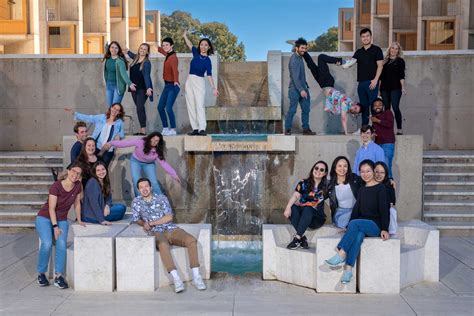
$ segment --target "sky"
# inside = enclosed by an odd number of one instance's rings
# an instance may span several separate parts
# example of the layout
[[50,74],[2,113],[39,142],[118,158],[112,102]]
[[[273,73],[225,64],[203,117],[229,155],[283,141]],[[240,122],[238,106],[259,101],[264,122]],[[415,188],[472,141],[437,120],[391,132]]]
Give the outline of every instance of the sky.
[[247,61],[259,61],[266,60],[268,50],[290,51],[290,46],[284,42],[289,39],[295,39],[302,36],[308,40],[313,40],[332,26],[337,26],[338,20],[338,8],[347,7],[353,7],[354,0],[146,0],[146,10],[160,10],[162,14],[168,15],[177,10],[188,12],[202,23],[211,22],[221,22],[226,24],[231,32],[237,36],[239,41],[244,42]]

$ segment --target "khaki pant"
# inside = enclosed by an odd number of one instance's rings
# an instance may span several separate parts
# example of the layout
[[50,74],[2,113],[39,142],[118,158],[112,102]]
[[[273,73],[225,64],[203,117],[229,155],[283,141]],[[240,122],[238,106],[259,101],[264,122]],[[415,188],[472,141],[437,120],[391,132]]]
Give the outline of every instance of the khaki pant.
[[199,267],[199,264],[197,248],[197,240],[191,235],[186,232],[180,228],[177,228],[170,232],[166,231],[163,233],[158,232],[154,233],[156,240],[156,245],[159,250],[161,258],[168,272],[176,269],[170,250],[170,246],[173,245],[184,247],[186,247],[188,252],[190,263],[190,268]]
[[193,130],[204,130],[205,132],[207,126],[205,108],[205,97],[206,87],[205,78],[194,75],[189,75],[186,82],[185,87],[185,96],[187,108],[188,113],[191,126]]

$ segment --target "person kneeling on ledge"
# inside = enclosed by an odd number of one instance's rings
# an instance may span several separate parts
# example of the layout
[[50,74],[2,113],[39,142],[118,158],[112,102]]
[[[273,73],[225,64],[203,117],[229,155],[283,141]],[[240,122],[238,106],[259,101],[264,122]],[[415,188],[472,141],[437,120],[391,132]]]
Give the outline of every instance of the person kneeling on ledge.
[[137,187],[140,195],[135,198],[132,203],[133,221],[142,226],[149,235],[155,236],[161,258],[168,272],[172,276],[176,293],[183,292],[185,288],[183,282],[179,276],[172,258],[170,250],[171,245],[186,247],[188,252],[190,265],[193,275],[192,284],[199,290],[205,290],[206,286],[203,281],[199,269],[197,242],[195,238],[173,223],[173,213],[167,197],[163,194],[159,194],[153,193],[150,180],[146,178],[140,178],[137,183]]

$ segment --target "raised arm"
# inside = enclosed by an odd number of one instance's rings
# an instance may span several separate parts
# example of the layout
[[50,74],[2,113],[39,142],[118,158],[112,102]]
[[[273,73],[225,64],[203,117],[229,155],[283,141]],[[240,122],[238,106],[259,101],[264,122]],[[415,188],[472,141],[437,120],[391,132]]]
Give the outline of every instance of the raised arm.
[[187,32],[186,29],[183,33],[183,37],[186,43],[186,44],[191,51],[193,46],[193,44],[192,43],[187,36]]

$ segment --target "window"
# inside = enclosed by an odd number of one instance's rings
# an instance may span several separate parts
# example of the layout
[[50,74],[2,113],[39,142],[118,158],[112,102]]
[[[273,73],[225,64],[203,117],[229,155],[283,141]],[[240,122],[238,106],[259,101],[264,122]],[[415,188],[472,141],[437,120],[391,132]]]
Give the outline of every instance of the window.
[[416,50],[417,48],[417,34],[415,33],[396,33],[396,39],[400,44],[402,47],[404,51]]
[[342,40],[352,40],[353,38],[353,25],[352,27],[353,21],[353,12],[349,11],[343,11],[342,13],[343,29]]
[[26,0],[0,0],[0,34],[27,34],[27,25],[26,4]]
[[388,15],[390,10],[390,1],[388,0],[377,0],[377,14],[380,15]]
[[50,26],[48,29],[48,54],[71,54],[75,53],[75,36],[74,25],[69,25],[67,26]]
[[132,27],[139,27],[140,23],[140,0],[129,0],[128,5],[129,3],[129,26]]
[[360,15],[360,24],[366,24],[364,25],[370,24],[371,3],[371,1],[369,0],[360,0],[360,11],[359,9]]
[[426,49],[430,50],[443,49],[455,49],[455,21],[428,21],[427,24]]
[[122,18],[122,0],[110,0],[110,17]]
[[84,35],[83,45],[84,47],[84,54],[103,54],[104,52],[104,37],[100,36]]
[[157,40],[156,27],[156,16],[153,14],[150,14],[146,15],[146,21],[145,25],[146,33],[146,41],[149,42],[156,42]]

